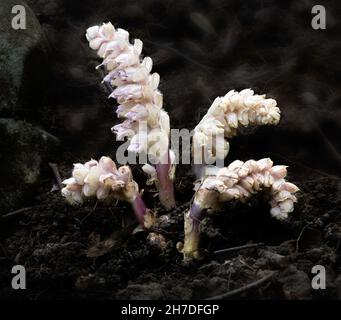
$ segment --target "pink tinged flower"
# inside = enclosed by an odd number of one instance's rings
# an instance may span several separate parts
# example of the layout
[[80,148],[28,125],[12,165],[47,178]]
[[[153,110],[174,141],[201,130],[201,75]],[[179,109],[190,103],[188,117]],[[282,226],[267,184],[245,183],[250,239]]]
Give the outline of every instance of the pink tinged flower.
[[287,167],[282,165],[276,165],[278,166],[273,166],[270,171],[272,176],[277,180],[284,178],[287,174]]
[[75,190],[71,190],[67,187],[64,187],[61,192],[64,197],[65,197],[66,201],[70,203],[72,205],[79,205],[83,204],[84,200],[83,201],[82,190],[80,189]]
[[238,118],[236,113],[230,113],[229,115],[228,113],[226,120],[229,126],[233,128],[237,128],[238,126]]
[[163,104],[163,97],[162,93],[157,90],[154,91],[153,99],[152,101],[154,105],[160,109],[162,108]]
[[157,172],[154,166],[153,166],[149,164],[146,164],[142,166],[142,169],[148,176],[149,177],[146,183],[147,185],[151,185],[155,183],[158,183]]
[[124,39],[120,38],[117,37],[116,39],[107,43],[103,56],[105,58],[107,58],[109,55],[111,58],[115,58],[120,54],[127,48],[128,44]]
[[119,105],[116,110],[116,113],[119,118],[124,117],[130,120],[130,121],[141,120],[147,120],[149,112],[146,105],[144,104],[136,104],[132,102],[133,103],[128,103]]
[[138,82],[142,82],[147,83],[148,77],[148,73],[147,71],[144,67],[140,66],[138,67],[130,67],[123,69],[118,69],[111,72],[104,78],[104,81],[109,82],[110,82],[112,86],[120,86],[128,83],[129,82],[137,83]]
[[111,189],[107,186],[101,186],[97,189],[96,194],[97,199],[101,200],[105,199],[109,196]]
[[146,68],[147,72],[150,73],[152,69],[153,65],[153,62],[151,58],[149,57],[145,57],[142,62],[143,63],[141,63],[144,68]]
[[86,177],[89,171],[90,170],[83,165],[81,164],[75,164],[74,167],[74,171],[73,169],[72,175],[78,184],[82,185],[84,184],[84,180]]
[[98,164],[99,168],[103,171],[106,172],[110,172],[110,173],[115,171],[116,169],[116,165],[112,159],[108,157],[104,156],[102,156],[99,161]]
[[115,132],[117,141],[121,141],[124,140],[125,137],[131,138],[132,137],[135,135],[134,125],[128,120],[127,120],[122,123],[114,126],[112,129]]
[[146,120],[148,116],[148,112],[145,108],[142,110],[141,111],[137,110],[132,110],[135,108],[132,108],[131,111],[127,112],[125,115],[126,118],[132,121],[139,121]]
[[167,154],[169,151],[169,146],[168,133],[163,130],[157,129],[152,129],[148,134],[148,155],[150,156],[150,160],[155,164],[167,164],[168,158]]
[[98,35],[100,27],[98,26],[94,26],[89,28],[86,30],[86,37],[88,41],[90,41],[95,38],[99,36]]
[[159,122],[160,120],[160,126],[161,130],[165,132],[168,136],[170,132],[170,120],[169,116],[167,112],[163,110],[160,110],[159,116],[160,114]]
[[97,37],[99,38],[96,38],[92,39],[89,43],[90,48],[94,50],[98,50],[105,40],[101,38]]
[[89,169],[92,167],[96,166],[98,165],[98,161],[91,159],[91,160],[85,163],[84,166]]
[[291,193],[295,193],[300,190],[299,189],[295,184],[288,182],[285,181],[282,186],[282,189],[290,192]]
[[71,178],[64,180],[63,183],[67,186],[63,188],[61,192],[62,194],[70,204],[74,205],[78,205],[83,203],[82,192],[82,185],[78,184],[75,178],[71,176]]
[[284,200],[285,201],[279,203],[279,207],[280,207],[282,213],[288,213],[293,211],[294,209],[294,201],[291,199],[288,199]]
[[133,52],[124,52],[120,54],[114,59],[114,60],[118,68],[122,69],[124,68],[133,66],[138,64],[139,62],[139,55]]
[[153,94],[152,88],[148,85],[132,84],[126,84],[128,85],[124,85],[117,88],[111,93],[109,97],[112,97],[116,99],[120,104],[128,103],[133,101],[138,102],[147,101],[151,101]]
[[265,158],[261,159],[257,161],[257,165],[260,171],[268,170],[272,167],[273,163],[271,159],[269,158]]
[[85,184],[83,188],[83,192],[86,197],[89,197],[97,195],[96,194],[97,189],[99,185],[99,178],[101,174],[101,171],[99,167],[91,167],[88,174],[84,181]]
[[209,109],[207,113],[208,114],[212,115],[214,117],[218,117],[225,113],[224,107],[222,104],[222,99],[221,97],[217,97],[213,102]]
[[110,40],[114,37],[115,33],[115,29],[113,25],[109,22],[110,23],[102,23],[104,24],[100,27],[99,32],[102,36],[108,40]]
[[232,162],[228,167],[229,170],[238,172],[241,167],[245,163],[239,160],[236,160]]
[[137,153],[147,153],[148,149],[148,134],[145,132],[141,132],[137,134],[133,136],[133,137],[128,148],[129,151]]
[[118,105],[118,107],[116,109],[116,113],[119,119],[120,118],[125,117],[125,116],[132,108],[135,104],[133,102],[132,104],[128,104]]

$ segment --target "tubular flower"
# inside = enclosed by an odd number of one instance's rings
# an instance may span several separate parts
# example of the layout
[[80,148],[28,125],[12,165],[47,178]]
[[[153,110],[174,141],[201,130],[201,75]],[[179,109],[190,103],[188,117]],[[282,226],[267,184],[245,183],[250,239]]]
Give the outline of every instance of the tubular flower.
[[272,159],[265,158],[258,161],[252,160],[244,162],[237,160],[231,163],[228,167],[222,168],[213,168],[202,182],[197,188],[193,203],[189,212],[185,213],[185,239],[183,249],[184,259],[187,260],[197,257],[200,234],[199,226],[205,211],[219,209],[223,203],[233,200],[245,201],[254,194],[264,189],[270,194],[271,215],[275,218],[281,220],[288,218],[288,213],[292,212],[294,208],[294,204],[297,200],[294,194],[299,190],[297,186],[289,182],[284,179],[287,173],[286,166],[280,165],[273,166]]
[[117,168],[114,162],[111,158],[102,156],[99,161],[91,160],[84,164],[78,163],[74,164],[74,168],[72,173],[72,177],[63,181],[66,186],[61,190],[62,194],[69,203],[73,205],[80,205],[88,198],[94,197],[100,200],[108,199],[112,200],[116,199],[130,202],[140,224],[144,225],[147,211],[148,211],[139,193],[139,189],[137,184],[133,179],[131,169],[127,166],[122,166]]
[[[121,28],[115,29],[111,22],[98,26],[94,26],[87,29],[86,36],[90,46],[104,60],[100,66],[104,66],[108,73],[103,80],[115,88],[109,97],[115,98],[119,105],[116,111],[118,117],[125,119],[121,124],[115,125],[112,129],[116,134],[117,140],[122,140],[127,137],[130,142],[128,150],[137,153],[149,154],[156,169],[159,182],[159,197],[164,206],[169,209],[175,206],[173,190],[173,178],[170,173],[172,167],[169,162],[170,156],[169,136],[170,132],[169,115],[162,109],[163,103],[163,97],[158,88],[160,77],[157,73],[151,73],[153,63],[151,57],[146,57],[142,60],[140,56],[142,51],[143,44],[141,40],[136,39],[132,45],[129,41],[129,33]],[[163,169],[158,171],[158,165]]]
[[[223,160],[227,155],[229,151],[229,144],[226,138],[230,138],[236,135],[237,129],[240,125],[246,127],[250,125],[277,125],[280,119],[280,110],[277,106],[277,102],[273,99],[266,98],[266,96],[254,94],[254,91],[250,89],[245,89],[237,93],[234,89],[230,91],[223,97],[217,97],[212,104],[207,113],[195,128],[193,138],[193,149],[195,164],[212,163],[217,160]],[[202,162],[203,156],[205,160]]]

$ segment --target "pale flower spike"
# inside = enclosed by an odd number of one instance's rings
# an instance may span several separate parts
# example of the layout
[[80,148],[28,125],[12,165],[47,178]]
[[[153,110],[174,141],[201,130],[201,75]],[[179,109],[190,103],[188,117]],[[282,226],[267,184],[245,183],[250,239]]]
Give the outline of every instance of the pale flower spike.
[[284,179],[287,173],[286,166],[279,165],[273,166],[272,159],[265,158],[258,161],[252,160],[244,162],[237,160],[231,163],[228,167],[220,168],[214,167],[197,187],[193,203],[190,210],[185,213],[185,238],[182,252],[184,255],[184,260],[189,260],[199,257],[200,223],[203,218],[203,212],[217,209],[221,207],[223,203],[233,200],[244,201],[263,189],[268,192],[271,198],[270,202],[271,208],[270,212],[273,217],[279,220],[283,220],[288,218],[288,213],[292,212],[294,208],[294,204],[297,200],[294,194],[299,190],[297,186],[289,182]]
[[135,39],[134,44],[129,43],[129,33],[121,28],[116,29],[110,22],[99,26],[94,26],[87,29],[86,35],[90,48],[96,51],[103,60],[102,64],[109,73],[103,79],[115,88],[109,96],[116,99],[119,104],[116,111],[118,117],[125,119],[122,123],[114,126],[113,130],[116,134],[117,140],[123,140],[126,136],[130,142],[128,150],[140,154],[148,154],[155,168],[159,187],[159,197],[162,204],[168,209],[174,208],[175,204],[173,187],[174,171],[174,164],[170,163],[171,159],[169,137],[170,131],[169,116],[163,108],[163,97],[158,88],[160,77],[157,73],[151,73],[153,63],[151,57],[146,57],[142,60],[140,56],[142,51],[143,44],[141,40]]
[[229,144],[226,138],[230,138],[236,135],[237,130],[239,126],[246,127],[250,125],[277,125],[280,119],[280,110],[277,106],[277,102],[273,99],[266,98],[266,96],[254,94],[254,90],[246,89],[239,92],[232,90],[227,93],[224,97],[217,97],[212,104],[207,113],[195,128],[193,138],[193,151],[195,164],[212,164],[217,160],[223,161],[229,151]]
[[131,169],[127,166],[122,166],[117,168],[113,160],[108,157],[101,157],[99,161],[91,160],[84,164],[78,163],[74,164],[74,168],[72,173],[72,177],[63,181],[66,186],[62,190],[62,194],[69,203],[73,205],[79,205],[83,204],[84,200],[88,198],[96,198],[99,200],[103,200],[107,199],[112,201],[117,199],[129,202],[132,206],[138,221],[144,227],[148,211],[139,193],[139,189],[137,184],[133,179]]

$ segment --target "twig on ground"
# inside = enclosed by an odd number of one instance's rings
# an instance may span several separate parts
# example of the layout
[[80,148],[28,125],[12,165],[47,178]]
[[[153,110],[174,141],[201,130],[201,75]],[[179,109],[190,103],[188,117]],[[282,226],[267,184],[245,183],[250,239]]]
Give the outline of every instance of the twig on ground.
[[58,168],[57,164],[53,163],[49,163],[49,165],[51,168],[56,179],[59,189],[61,190],[63,187],[62,179],[60,174]]
[[204,300],[220,300],[227,299],[245,292],[249,290],[257,287],[265,283],[271,279],[275,274],[277,272],[271,272],[271,273],[264,277],[247,285],[242,287],[228,292],[223,294],[207,298]]
[[32,209],[32,207],[24,207],[26,208],[22,208],[5,214],[0,217],[3,219],[8,218],[19,214],[23,214]]
[[309,222],[308,224],[303,227],[296,241],[296,248],[295,253],[298,253],[299,249],[299,242],[303,234],[306,229],[310,224]]
[[219,250],[213,252],[214,255],[218,255],[224,253],[229,253],[235,251],[241,250],[243,249],[254,248],[265,245],[263,244],[265,243],[258,243],[254,244],[248,244],[240,246],[233,247]]

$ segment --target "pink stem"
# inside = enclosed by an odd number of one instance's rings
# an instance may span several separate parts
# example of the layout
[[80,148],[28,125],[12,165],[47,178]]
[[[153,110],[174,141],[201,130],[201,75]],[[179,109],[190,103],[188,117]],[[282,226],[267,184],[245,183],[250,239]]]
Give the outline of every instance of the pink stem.
[[146,206],[144,202],[139,193],[138,192],[135,198],[132,203],[132,206],[136,217],[140,225],[144,227],[144,221],[145,223],[144,216],[147,210]]
[[173,184],[173,180],[171,180],[169,176],[169,172],[171,167],[169,152],[166,155],[167,159],[162,159],[161,158],[161,163],[155,165],[159,182],[159,197],[160,201],[164,207],[168,210],[169,210],[175,207],[174,188]]

